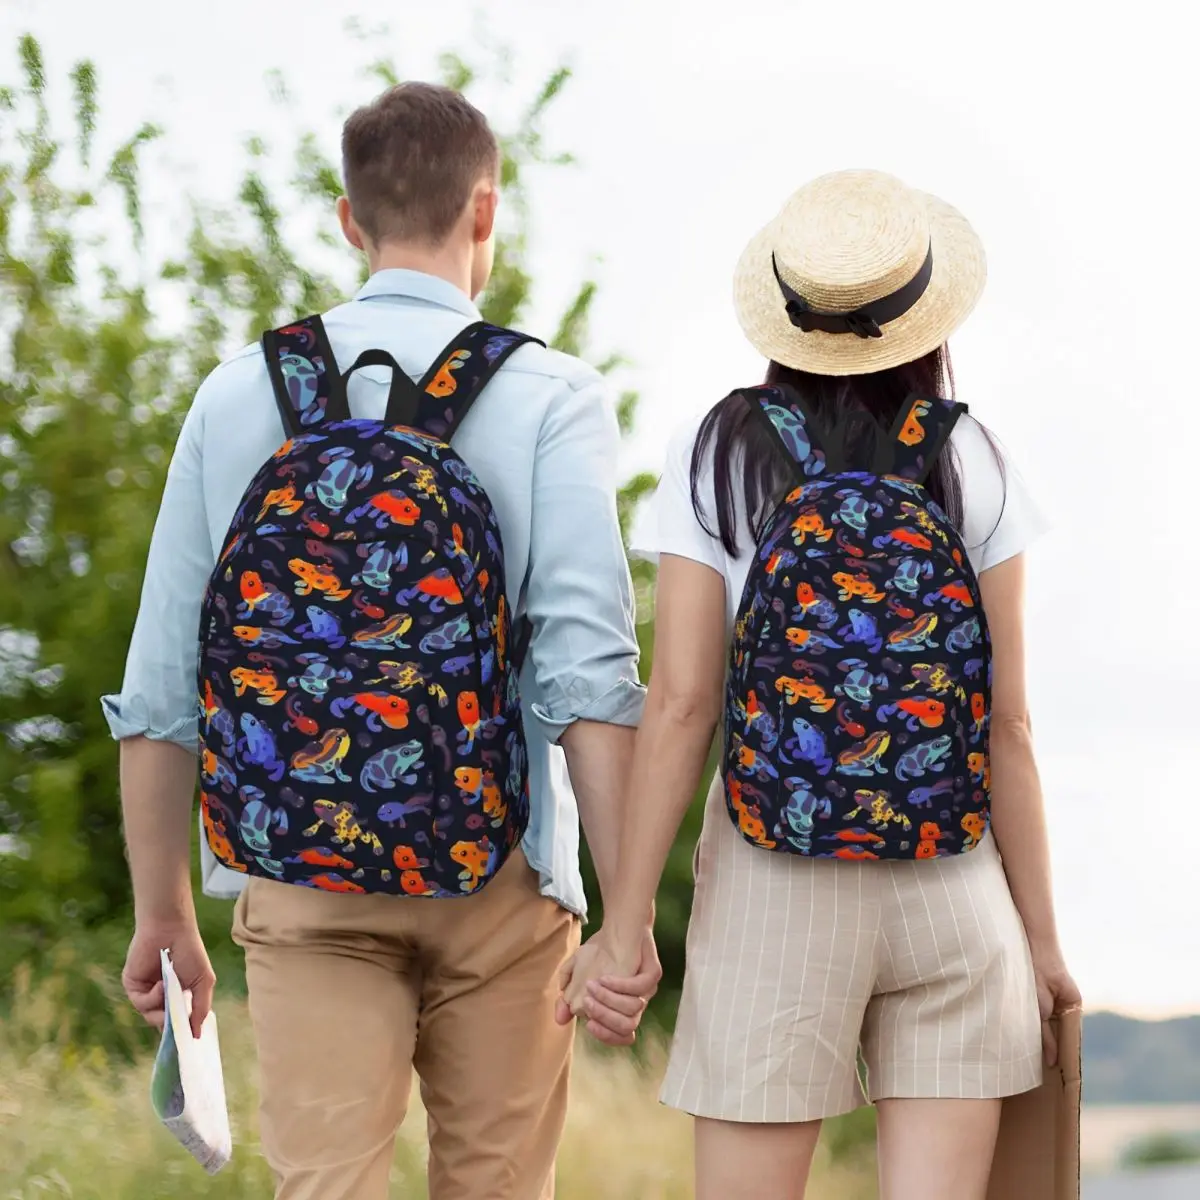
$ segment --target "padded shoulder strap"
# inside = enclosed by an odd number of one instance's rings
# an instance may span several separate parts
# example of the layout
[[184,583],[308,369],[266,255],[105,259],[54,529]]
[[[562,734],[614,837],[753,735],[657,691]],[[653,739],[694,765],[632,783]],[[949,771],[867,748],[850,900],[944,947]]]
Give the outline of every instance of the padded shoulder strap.
[[350,419],[346,392],[321,317],[314,315],[278,329],[264,332],[261,342],[277,404],[285,429],[290,436],[312,431],[324,422]]
[[876,473],[897,475],[917,484],[924,482],[959,417],[968,411],[966,404],[946,399],[922,397],[914,394],[902,406],[886,443],[881,449],[881,458],[890,454],[890,462],[878,462]]
[[827,468],[826,452],[818,443],[817,425],[800,396],[791,390],[772,386],[739,389],[750,405],[751,415],[767,429],[784,453],[796,463],[803,475],[811,477],[824,473]]
[[545,344],[536,338],[484,322],[478,322],[467,327],[446,347],[417,386],[420,396],[416,412],[411,424],[414,428],[448,442],[478,397],[509,356],[522,345],[528,343]]

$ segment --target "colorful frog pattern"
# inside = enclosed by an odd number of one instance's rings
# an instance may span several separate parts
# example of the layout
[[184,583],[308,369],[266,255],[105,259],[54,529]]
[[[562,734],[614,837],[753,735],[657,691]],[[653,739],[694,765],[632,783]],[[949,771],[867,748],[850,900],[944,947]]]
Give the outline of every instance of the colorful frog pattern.
[[935,858],[970,851],[989,829],[990,643],[977,582],[960,535],[923,485],[964,406],[947,400],[910,397],[871,470],[848,470],[821,440],[821,431],[793,392],[762,386],[743,392],[752,412],[796,465],[796,483],[764,525],[735,622],[727,687],[723,773],[729,817],[752,845],[779,852],[856,861]]
[[481,483],[449,444],[457,425],[507,356],[532,338],[482,323],[470,327],[442,354],[419,385],[398,377],[392,389],[409,395],[404,421],[378,421],[351,418],[344,385],[319,317],[264,335],[264,350],[287,438],[249,484],[206,592],[200,634],[199,702],[205,836],[220,862],[239,872],[335,892],[440,898],[473,894],[492,879],[525,832],[529,810],[527,765],[499,525]]

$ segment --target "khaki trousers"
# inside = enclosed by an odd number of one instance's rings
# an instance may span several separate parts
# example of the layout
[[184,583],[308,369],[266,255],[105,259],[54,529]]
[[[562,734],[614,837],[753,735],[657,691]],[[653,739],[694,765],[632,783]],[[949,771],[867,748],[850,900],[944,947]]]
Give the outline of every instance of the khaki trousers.
[[235,909],[234,940],[245,949],[251,1014],[257,1043],[261,1083],[261,1134],[264,1151],[277,1180],[276,1200],[385,1200],[397,1132],[406,1112],[415,1067],[428,1116],[430,1200],[551,1200],[554,1190],[554,1160],[565,1117],[573,1029],[554,1022],[558,970],[579,942],[579,920],[539,893],[536,877],[518,849],[493,881],[476,895],[440,901],[331,893],[255,879],[242,894]]

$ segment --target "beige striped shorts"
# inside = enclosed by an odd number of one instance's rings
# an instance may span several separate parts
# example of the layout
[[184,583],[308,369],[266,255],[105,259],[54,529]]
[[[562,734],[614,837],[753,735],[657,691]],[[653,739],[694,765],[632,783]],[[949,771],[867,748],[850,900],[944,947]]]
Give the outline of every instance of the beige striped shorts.
[[771,853],[747,844],[728,819],[719,778],[710,790],[695,860],[696,887],[687,943],[687,966],[677,1025],[661,1101],[700,1117],[743,1122],[798,1122],[831,1117],[883,1098],[999,1098],[1033,1089],[1042,1079],[1041,1030],[1028,945],[991,835],[969,854],[929,861],[861,863]]

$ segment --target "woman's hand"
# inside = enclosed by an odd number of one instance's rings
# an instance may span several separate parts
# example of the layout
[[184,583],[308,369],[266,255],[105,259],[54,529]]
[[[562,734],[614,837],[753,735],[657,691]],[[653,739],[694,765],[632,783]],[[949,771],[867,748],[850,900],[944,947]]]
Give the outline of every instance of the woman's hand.
[[651,929],[645,929],[640,946],[624,953],[613,945],[602,928],[568,961],[560,976],[561,995],[556,1009],[556,1020],[562,1025],[579,1016],[586,1019],[588,1032],[603,1043],[612,1046],[627,1046],[632,1044],[646,1006],[655,993],[662,973]]
[[1081,1005],[1080,991],[1067,969],[1060,950],[1056,946],[1044,949],[1031,947],[1042,1030],[1043,1046],[1046,1064],[1053,1066],[1058,1062],[1057,1040],[1049,1018]]

